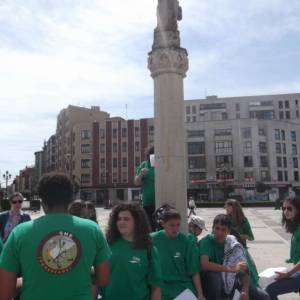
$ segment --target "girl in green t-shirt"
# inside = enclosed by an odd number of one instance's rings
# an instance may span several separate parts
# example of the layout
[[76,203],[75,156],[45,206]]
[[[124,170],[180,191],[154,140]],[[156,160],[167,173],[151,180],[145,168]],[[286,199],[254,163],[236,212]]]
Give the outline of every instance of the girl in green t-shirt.
[[140,300],[161,300],[161,294],[160,288],[161,282],[161,271],[159,258],[157,250],[152,244],[150,233],[150,227],[144,211],[139,205],[133,204],[121,204],[114,207],[110,215],[106,236],[109,244],[111,248],[112,254],[110,261],[111,273],[111,279],[109,285],[101,290],[101,294],[104,300],[117,300],[121,299]]
[[287,232],[292,234],[291,243],[290,258],[286,261],[295,265],[292,269],[287,272],[278,272],[278,276],[275,282],[267,286],[266,290],[270,296],[270,300],[277,300],[279,295],[285,294],[293,292],[300,292],[300,198],[296,197],[295,198],[291,198],[284,200],[282,208],[283,212],[282,217],[282,223],[285,228]]
[[225,207],[227,215],[231,218],[232,226],[240,235],[244,245],[246,245],[247,240],[252,241],[254,240],[254,236],[249,222],[244,213],[241,205],[240,202],[234,199],[228,199],[225,204]]

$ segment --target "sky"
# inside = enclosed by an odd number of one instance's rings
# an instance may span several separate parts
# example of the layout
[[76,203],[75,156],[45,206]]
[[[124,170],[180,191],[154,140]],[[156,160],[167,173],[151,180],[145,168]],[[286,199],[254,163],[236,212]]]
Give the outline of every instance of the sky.
[[[34,164],[34,152],[41,149],[44,141],[55,132],[57,114],[70,104],[88,107],[96,105],[113,116],[121,116],[127,118],[153,117],[153,82],[147,67],[147,56],[153,41],[153,30],[156,26],[156,0],[0,0],[0,174],[8,170],[14,177],[23,167]],[[300,0],[253,0],[249,1],[231,0],[179,0],[183,10],[183,19],[179,24],[182,46],[188,50],[190,67],[185,80],[185,99],[199,99],[208,95],[229,96],[236,96],[300,92]]]

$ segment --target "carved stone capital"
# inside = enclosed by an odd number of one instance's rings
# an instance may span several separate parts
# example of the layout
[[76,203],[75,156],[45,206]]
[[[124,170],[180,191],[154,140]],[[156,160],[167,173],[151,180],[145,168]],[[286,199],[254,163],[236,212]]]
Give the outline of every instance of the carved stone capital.
[[151,72],[151,75],[153,78],[161,74],[166,73],[175,73],[185,77],[188,69],[188,55],[186,49],[182,48],[163,48],[159,49],[156,49],[149,53],[148,62],[148,67]]

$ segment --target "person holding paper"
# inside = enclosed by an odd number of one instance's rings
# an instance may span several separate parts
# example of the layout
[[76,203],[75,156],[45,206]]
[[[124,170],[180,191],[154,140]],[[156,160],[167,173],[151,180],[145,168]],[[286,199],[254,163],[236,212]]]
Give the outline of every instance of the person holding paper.
[[154,159],[154,148],[153,146],[148,149],[147,154],[147,159],[141,163],[137,169],[136,174],[134,181],[135,185],[141,186],[142,190],[142,206],[146,212],[149,221],[153,232],[155,229],[153,218],[153,214],[155,211],[155,182]]
[[282,217],[282,223],[286,230],[288,232],[292,234],[291,243],[290,254],[290,258],[286,261],[289,263],[293,263],[295,266],[286,272],[277,272],[278,276],[276,277],[276,281],[267,286],[266,290],[269,295],[271,300],[277,300],[279,295],[285,294],[293,292],[300,292],[300,198],[296,197],[292,198],[289,198],[284,201],[282,208],[283,212]]

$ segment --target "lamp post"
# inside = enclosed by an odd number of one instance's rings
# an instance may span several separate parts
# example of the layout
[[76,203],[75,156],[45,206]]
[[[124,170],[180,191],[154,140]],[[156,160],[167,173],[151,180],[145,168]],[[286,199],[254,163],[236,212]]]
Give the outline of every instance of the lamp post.
[[8,197],[8,182],[11,178],[12,175],[7,171],[3,174],[3,178],[5,182],[5,199],[9,198]]
[[104,188],[105,186],[104,201],[104,206],[107,210],[109,207],[109,190],[108,185],[110,173],[108,170],[104,170],[101,174],[101,176],[104,180],[105,177],[105,181]]

